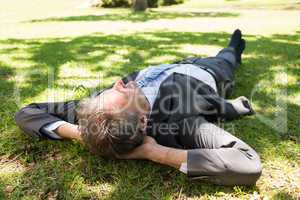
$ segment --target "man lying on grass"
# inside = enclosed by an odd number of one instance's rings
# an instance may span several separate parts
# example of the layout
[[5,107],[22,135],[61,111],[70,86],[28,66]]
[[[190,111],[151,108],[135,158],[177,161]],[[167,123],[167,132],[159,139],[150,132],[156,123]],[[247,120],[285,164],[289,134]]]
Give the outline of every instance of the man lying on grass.
[[212,123],[220,120],[231,120],[253,113],[249,100],[245,97],[240,97],[232,101],[224,99],[232,90],[234,73],[241,63],[241,55],[245,47],[245,42],[240,31],[236,30],[232,36],[228,47],[220,51],[216,57],[202,58],[189,58],[173,64],[167,64],[146,68],[138,72],[133,73],[118,81],[111,87],[97,93],[85,100],[79,101],[75,100],[66,102],[42,103],[33,103],[23,108],[17,113],[15,118],[18,126],[31,136],[60,140],[67,138],[80,140],[87,145],[91,152],[101,156],[120,159],[146,159],[176,168],[190,177],[224,185],[250,185],[255,184],[261,174],[261,165],[259,156],[249,145]]

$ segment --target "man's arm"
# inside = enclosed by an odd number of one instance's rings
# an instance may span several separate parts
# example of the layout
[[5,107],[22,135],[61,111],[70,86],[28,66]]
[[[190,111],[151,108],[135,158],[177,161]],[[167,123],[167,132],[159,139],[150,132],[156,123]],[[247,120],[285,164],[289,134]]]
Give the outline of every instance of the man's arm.
[[74,139],[79,141],[82,142],[81,134],[79,130],[78,125],[73,124],[66,122],[65,123],[61,125],[56,129],[54,131],[61,137],[67,139]]
[[164,146],[158,144],[154,146],[153,146],[148,153],[147,156],[148,159],[154,162],[173,167],[177,169],[179,169],[182,164],[187,162],[187,150],[177,149]]
[[[51,134],[48,134],[43,128],[56,122],[63,121],[70,123],[64,127],[70,131],[71,129],[70,136],[67,132],[63,131],[63,133],[59,133],[59,130],[54,129],[55,134],[58,130],[59,135],[65,138],[70,138],[76,135],[74,126],[73,128],[70,124],[76,124],[75,108],[79,101],[80,100],[73,100],[65,102],[41,103],[33,103],[26,106],[22,108],[16,113],[15,118],[16,123],[24,132],[33,137],[38,138],[42,137],[46,137],[50,139],[59,139],[59,137],[51,137]],[[122,79],[124,83],[128,82],[135,79],[139,72],[138,71],[130,74]],[[93,97],[98,95],[104,90],[94,93]]]
[[186,163],[187,161],[187,150],[177,149],[164,146],[161,145],[157,143],[156,142],[152,137],[148,136],[146,136],[142,145],[141,145],[135,149],[130,153],[125,155],[119,155],[118,158],[121,159],[145,159],[150,160],[154,162],[173,167],[177,169],[179,169],[182,163]]
[[[76,119],[75,110],[76,106],[79,101],[73,101],[64,102],[44,103],[34,103],[26,106],[21,109],[16,113],[15,118],[17,125],[26,133],[31,136],[39,138],[40,137],[47,137],[50,139],[57,139],[50,136],[45,132],[44,127],[60,121],[68,122],[69,125],[67,126],[68,130],[72,130],[75,131],[75,128],[70,125],[76,123]],[[62,137],[67,136],[68,139],[69,137],[63,130]],[[74,135],[73,131],[70,135]],[[59,137],[56,138],[59,139]]]
[[233,100],[228,100],[218,96],[219,95],[208,95],[203,97],[206,99],[210,104],[212,104],[215,109],[216,112],[212,112],[211,114],[217,116],[215,117],[220,117],[228,120],[232,120],[241,117],[241,116],[250,115],[254,114],[254,111],[249,100],[246,97],[242,96],[237,98]]

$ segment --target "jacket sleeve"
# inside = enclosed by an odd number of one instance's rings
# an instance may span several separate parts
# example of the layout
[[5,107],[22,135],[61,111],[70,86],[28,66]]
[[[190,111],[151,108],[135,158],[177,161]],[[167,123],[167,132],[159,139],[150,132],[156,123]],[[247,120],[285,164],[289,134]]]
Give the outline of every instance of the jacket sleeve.
[[33,137],[37,137],[38,138],[43,136],[41,129],[48,124],[53,123],[59,121],[66,121],[70,123],[77,123],[75,111],[76,106],[79,102],[77,99],[72,101],[63,102],[45,103],[33,103],[26,106],[22,108],[16,113],[15,118],[16,124],[27,134]]
[[221,185],[254,185],[260,176],[262,170],[260,158],[256,151],[243,141],[221,128],[212,123],[208,122],[204,117],[201,116],[186,118],[179,123],[179,142],[188,150],[187,157],[187,174],[189,178],[203,180],[215,183]]
[[[214,117],[220,117],[226,120],[232,120],[240,117],[242,116],[255,114],[252,108],[249,100],[244,98],[240,98],[233,102],[231,102],[217,95],[205,95],[204,97],[206,101],[210,103],[214,109],[211,112],[207,113]],[[248,110],[248,112],[246,111],[244,110]]]

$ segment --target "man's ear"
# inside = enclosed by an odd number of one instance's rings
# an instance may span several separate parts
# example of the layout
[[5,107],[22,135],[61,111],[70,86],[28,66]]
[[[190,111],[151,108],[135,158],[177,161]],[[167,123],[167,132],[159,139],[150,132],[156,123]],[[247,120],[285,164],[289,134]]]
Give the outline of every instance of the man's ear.
[[140,128],[144,133],[146,131],[148,120],[147,116],[143,114],[142,116],[141,114],[139,121],[140,119]]

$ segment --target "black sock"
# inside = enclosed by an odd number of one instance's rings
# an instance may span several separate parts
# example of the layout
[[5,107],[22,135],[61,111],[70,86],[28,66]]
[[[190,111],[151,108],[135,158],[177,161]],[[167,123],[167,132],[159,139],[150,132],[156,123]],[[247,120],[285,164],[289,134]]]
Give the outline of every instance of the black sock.
[[233,47],[235,49],[237,49],[241,41],[242,35],[241,31],[238,29],[236,29],[232,35],[228,46]]
[[242,58],[242,54],[246,46],[246,43],[244,39],[241,39],[239,44],[236,49],[236,55],[237,61],[240,65],[242,63],[241,59],[242,60],[241,56]]

